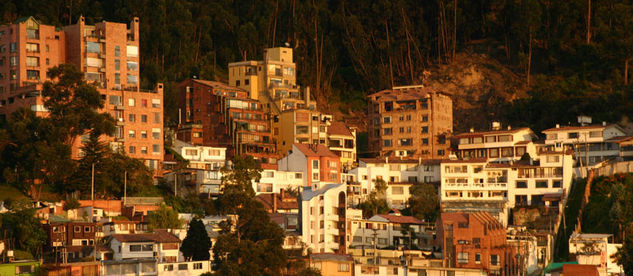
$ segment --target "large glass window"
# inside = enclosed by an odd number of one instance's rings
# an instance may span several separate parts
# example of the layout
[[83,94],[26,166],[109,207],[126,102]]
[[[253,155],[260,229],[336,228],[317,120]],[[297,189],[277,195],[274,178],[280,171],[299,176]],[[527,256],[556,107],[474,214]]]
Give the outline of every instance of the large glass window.
[[39,58],[37,57],[27,57],[26,60],[26,66],[31,67],[39,67]]
[[26,51],[29,52],[39,52],[39,44],[35,43],[26,43]]
[[127,75],[127,83],[130,84],[137,84],[138,82],[138,76],[134,75]]
[[86,42],[86,51],[89,53],[99,53],[101,52],[101,48],[100,43],[94,42]]
[[40,78],[40,71],[38,70],[27,70],[27,79],[30,80],[39,80]]
[[120,46],[116,46],[115,45],[114,50],[115,57],[120,57]]
[[138,64],[139,63],[135,62],[128,61],[127,64],[127,70],[132,71],[138,71]]

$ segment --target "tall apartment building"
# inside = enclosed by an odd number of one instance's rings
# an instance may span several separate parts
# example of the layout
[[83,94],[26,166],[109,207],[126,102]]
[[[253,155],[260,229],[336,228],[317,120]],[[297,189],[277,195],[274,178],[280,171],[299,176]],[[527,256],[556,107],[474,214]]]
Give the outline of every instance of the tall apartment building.
[[179,86],[180,93],[179,102],[181,123],[177,134],[179,139],[193,144],[220,147],[226,147],[228,158],[237,155],[248,154],[259,160],[263,167],[275,170],[278,157],[276,148],[271,136],[270,120],[268,114],[263,111],[262,103],[248,97],[248,91],[218,82],[194,79],[190,79],[182,82]]
[[550,148],[554,150],[572,150],[575,152],[576,166],[591,166],[603,161],[616,158],[620,156],[620,148],[618,142],[627,135],[622,128],[615,124],[608,125],[604,123],[600,125],[568,126],[557,125],[553,128],[542,130],[546,137],[545,144]]
[[299,215],[301,219],[300,226],[302,240],[310,250],[315,253],[345,253],[348,243],[346,240],[347,233],[346,198],[346,184],[326,184],[318,183],[304,188],[301,194],[300,211]]
[[377,155],[384,156],[409,156],[436,159],[446,158],[449,153],[449,137],[453,130],[453,108],[450,96],[442,92],[421,86],[403,86],[377,92],[369,96],[368,113],[370,121],[368,125],[370,151]]
[[274,114],[278,114],[287,109],[299,109],[304,108],[316,110],[316,103],[310,100],[308,88],[304,93],[296,83],[296,66],[293,60],[293,49],[285,47],[277,47],[275,48],[269,48],[264,50],[264,60],[258,61],[246,61],[229,63],[228,67],[229,71],[229,84],[247,90],[251,98],[262,102],[267,110]]
[[[47,111],[43,106],[42,91],[42,84],[49,79],[46,73],[48,69],[63,63],[75,64],[85,75],[86,81],[95,85],[105,101],[105,105],[102,111],[110,113],[117,121],[116,130],[112,139],[107,139],[112,148],[123,150],[131,157],[141,159],[152,169],[158,169],[163,158],[163,136],[162,132],[163,114],[163,86],[159,83],[153,91],[139,89],[139,18],[134,18],[128,26],[124,23],[100,22],[93,25],[85,25],[85,17],[80,17],[77,23],[60,29],[41,24],[31,16],[6,26],[0,26],[0,116],[7,116],[20,107],[28,107],[39,115],[45,115]],[[72,158],[81,157],[81,141],[84,137],[73,146]]]
[[261,102],[265,111],[271,116],[273,135],[279,154],[285,154],[292,149],[293,143],[316,144],[328,145],[328,129],[332,120],[332,116],[321,112],[317,110],[315,101],[310,99],[310,88],[302,89],[296,83],[296,66],[293,60],[293,48],[277,47],[264,49],[264,60],[235,62],[229,64],[229,84],[248,91],[250,98]]

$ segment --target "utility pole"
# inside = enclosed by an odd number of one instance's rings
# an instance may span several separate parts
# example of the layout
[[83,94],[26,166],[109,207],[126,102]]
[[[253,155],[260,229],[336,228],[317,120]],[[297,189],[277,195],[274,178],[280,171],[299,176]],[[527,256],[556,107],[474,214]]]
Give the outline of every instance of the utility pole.
[[127,189],[126,186],[127,188],[127,170],[125,170],[124,175],[124,206],[126,205],[126,201],[127,197],[126,193]]
[[92,203],[91,210],[91,221],[94,221],[94,179],[95,165],[93,161],[91,168],[92,166],[91,179],[91,199]]

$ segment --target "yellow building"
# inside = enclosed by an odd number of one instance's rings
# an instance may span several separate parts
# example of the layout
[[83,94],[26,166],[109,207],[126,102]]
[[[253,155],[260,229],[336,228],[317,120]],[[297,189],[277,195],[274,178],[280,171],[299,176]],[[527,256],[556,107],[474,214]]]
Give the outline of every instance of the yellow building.
[[328,139],[327,132],[332,120],[332,116],[315,110],[303,109],[288,109],[280,113],[273,122],[273,135],[276,140],[278,152],[283,155],[287,154],[292,148],[293,143],[312,144],[321,144],[328,146]]
[[340,157],[342,171],[345,172],[353,168],[356,161],[356,130],[348,128],[343,122],[332,122],[327,130],[328,144],[329,149]]
[[229,63],[229,85],[235,86],[249,91],[249,95],[253,99],[259,100],[272,114],[276,115],[285,110],[306,108],[312,110],[316,110],[316,102],[309,100],[309,89],[302,91],[296,83],[296,66],[293,60],[293,48],[281,47],[276,48],[269,48],[264,50],[264,60],[258,61],[246,61]]
[[347,255],[327,253],[314,253],[310,255],[310,266],[317,269],[321,271],[321,275],[328,276],[349,276],[353,275],[354,268],[354,264],[353,259],[351,255]]

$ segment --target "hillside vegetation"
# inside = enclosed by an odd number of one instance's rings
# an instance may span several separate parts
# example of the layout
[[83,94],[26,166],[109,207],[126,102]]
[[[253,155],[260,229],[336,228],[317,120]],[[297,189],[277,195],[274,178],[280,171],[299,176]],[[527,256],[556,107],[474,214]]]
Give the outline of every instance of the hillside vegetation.
[[20,17],[33,15],[43,23],[60,26],[74,23],[83,14],[90,24],[101,20],[128,22],[135,16],[141,17],[141,70],[143,85],[150,88],[158,81],[166,83],[166,115],[173,123],[176,111],[174,84],[193,75],[206,79],[225,80],[227,63],[234,61],[261,58],[263,48],[288,44],[294,49],[300,84],[311,87],[322,108],[361,123],[367,94],[393,85],[424,84],[443,88],[456,96],[456,131],[485,126],[490,119],[497,119],[512,125],[527,125],[539,130],[560,122],[570,122],[579,114],[592,115],[596,120],[621,121],[632,107],[629,65],[633,50],[633,0],[599,1],[576,0],[564,1],[540,0],[509,1],[505,0],[394,0],[333,0],[327,1],[261,0],[125,0],[7,0],[0,8],[0,21],[10,22]]

